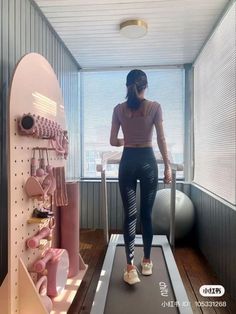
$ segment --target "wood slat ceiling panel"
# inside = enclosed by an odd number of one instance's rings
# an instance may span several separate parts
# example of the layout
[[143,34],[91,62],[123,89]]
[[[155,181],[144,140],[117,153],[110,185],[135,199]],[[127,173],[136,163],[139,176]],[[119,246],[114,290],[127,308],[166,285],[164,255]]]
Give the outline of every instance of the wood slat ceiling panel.
[[[180,64],[192,62],[195,58],[225,7],[229,1],[225,0],[158,0],[154,1],[116,0],[35,0],[56,31],[71,51],[82,68],[91,68],[125,66],[142,66],[170,64]],[[139,39],[131,40],[123,37],[119,31],[119,24],[126,19],[133,19],[140,18],[144,20],[148,23],[148,32],[146,36]]]

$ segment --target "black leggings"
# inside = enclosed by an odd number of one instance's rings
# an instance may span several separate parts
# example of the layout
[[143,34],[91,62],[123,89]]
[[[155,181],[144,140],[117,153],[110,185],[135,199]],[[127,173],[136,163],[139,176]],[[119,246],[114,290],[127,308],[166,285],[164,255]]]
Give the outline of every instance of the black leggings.
[[136,229],[137,214],[136,197],[136,192],[137,180],[140,180],[140,215],[144,248],[144,258],[149,259],[150,255],[153,236],[152,225],[152,209],[156,194],[158,181],[158,170],[156,161],[152,147],[146,147],[144,148],[124,148],[119,168],[119,186],[124,209],[124,236],[127,264],[132,264],[134,256],[134,249]]

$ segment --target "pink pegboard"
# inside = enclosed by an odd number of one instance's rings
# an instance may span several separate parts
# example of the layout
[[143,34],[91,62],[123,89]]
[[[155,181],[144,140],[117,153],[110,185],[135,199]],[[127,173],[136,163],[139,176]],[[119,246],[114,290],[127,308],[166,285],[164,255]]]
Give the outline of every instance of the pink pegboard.
[[[59,84],[52,68],[45,58],[38,54],[34,53],[30,53],[21,59],[16,68],[13,76],[10,93],[9,116],[9,139],[10,143],[9,160],[9,264],[9,273],[8,277],[9,293],[8,309],[5,312],[1,307],[1,312],[6,313],[20,313],[19,300],[18,267],[20,258],[29,270],[35,261],[41,256],[42,252],[39,248],[31,249],[26,246],[26,240],[36,234],[43,227],[47,225],[47,220],[40,223],[27,223],[37,202],[27,196],[24,189],[25,183],[30,174],[30,162],[33,147],[51,147],[49,140],[20,135],[18,131],[18,119],[25,113],[29,113],[46,118],[59,124],[62,129],[66,130],[63,100]],[[50,162],[53,166],[60,167],[65,165],[65,161],[63,157],[50,150]]]

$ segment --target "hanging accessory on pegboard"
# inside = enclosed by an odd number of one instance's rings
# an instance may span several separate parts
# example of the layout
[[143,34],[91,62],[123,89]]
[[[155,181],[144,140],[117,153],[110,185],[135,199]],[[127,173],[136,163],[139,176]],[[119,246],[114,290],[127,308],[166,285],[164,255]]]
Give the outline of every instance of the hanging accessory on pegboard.
[[68,205],[68,198],[66,185],[65,176],[65,168],[63,167],[56,167],[53,169],[53,173],[55,177],[56,181],[56,187],[54,195],[55,202],[56,206],[64,206]]
[[46,268],[46,264],[55,256],[54,250],[50,249],[48,249],[44,254],[44,256],[40,259],[35,262],[33,266],[33,270],[38,273],[42,273],[45,269]]
[[[26,192],[29,197],[40,197],[44,199],[46,199],[48,195],[49,196],[54,194],[56,187],[56,180],[53,174],[53,168],[49,164],[48,152],[47,148],[43,148],[35,147],[32,151],[38,150],[39,154],[39,165],[37,169],[35,171],[36,165],[35,152],[33,152],[33,157],[30,162],[34,164],[31,164],[31,176],[27,179],[25,186],[25,188]],[[46,150],[47,160],[47,166],[45,166],[44,155],[43,151]],[[45,218],[41,216],[40,218]]]
[[51,240],[51,229],[49,227],[45,227],[41,229],[37,234],[30,238],[26,241],[27,247],[33,249],[38,248],[40,245],[40,241],[43,239]]
[[52,234],[53,230],[55,227],[55,218],[53,217],[49,219],[48,227],[43,227],[38,233],[31,237],[27,239],[26,244],[28,248],[34,249],[40,247],[41,243],[40,244],[41,240],[45,240],[50,241],[52,240]]
[[68,153],[68,147],[69,143],[68,136],[68,132],[62,129],[60,125],[55,121],[39,116],[35,116],[37,115],[29,113],[24,115],[18,119],[18,124],[19,134],[24,135],[31,136],[42,139],[47,139],[51,140],[51,144],[52,146],[58,154],[63,155],[66,160]]
[[47,271],[48,284],[47,289],[48,296],[55,297],[61,293],[65,287],[69,269],[69,258],[67,250],[58,248],[49,248],[44,254],[42,258],[37,260],[33,265],[33,271],[41,274]]
[[31,176],[36,176],[36,163],[35,154],[35,150],[33,150],[33,155],[31,159]]
[[53,174],[53,167],[49,165],[49,163],[48,152],[46,148],[47,162],[47,167],[45,167],[48,174],[43,181],[42,184],[43,189],[47,189],[47,195],[53,195],[55,191],[56,187],[56,180]]
[[54,215],[52,211],[50,211],[52,210],[44,207],[38,207],[34,209],[33,212],[32,216],[36,218],[49,218],[53,216]]
[[36,171],[36,176],[39,177],[43,177],[45,175],[45,171],[42,166],[42,157],[41,150],[39,147],[38,152],[39,156],[38,160],[38,164],[39,166]]
[[43,169],[45,175],[46,173],[46,164],[45,164],[44,151],[46,150],[42,149],[41,152],[41,159],[40,163],[41,165],[41,169]]

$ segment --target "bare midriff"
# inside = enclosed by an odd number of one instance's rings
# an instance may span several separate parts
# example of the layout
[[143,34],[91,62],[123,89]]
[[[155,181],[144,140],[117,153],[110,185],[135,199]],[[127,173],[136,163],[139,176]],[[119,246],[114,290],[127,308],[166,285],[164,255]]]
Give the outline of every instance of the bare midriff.
[[124,147],[139,148],[152,147],[153,146],[151,142],[147,142],[149,143],[136,144],[132,144],[124,145]]

